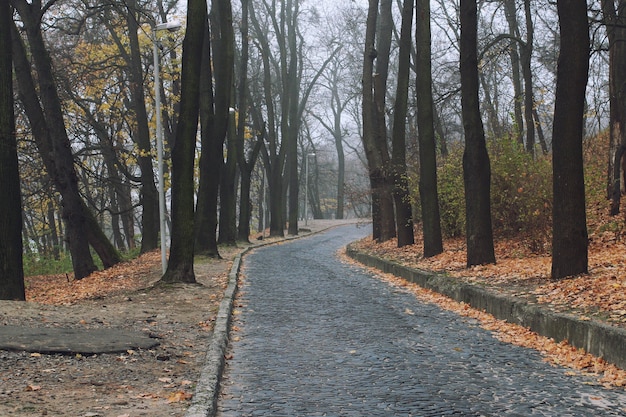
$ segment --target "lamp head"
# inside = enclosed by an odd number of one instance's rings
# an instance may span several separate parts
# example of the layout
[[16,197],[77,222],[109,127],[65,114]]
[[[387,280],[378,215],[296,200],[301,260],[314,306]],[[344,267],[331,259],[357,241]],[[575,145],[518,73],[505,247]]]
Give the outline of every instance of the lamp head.
[[166,22],[155,25],[154,28],[155,31],[163,30],[174,31],[180,28],[181,26],[180,22],[176,21],[168,21],[170,22]]

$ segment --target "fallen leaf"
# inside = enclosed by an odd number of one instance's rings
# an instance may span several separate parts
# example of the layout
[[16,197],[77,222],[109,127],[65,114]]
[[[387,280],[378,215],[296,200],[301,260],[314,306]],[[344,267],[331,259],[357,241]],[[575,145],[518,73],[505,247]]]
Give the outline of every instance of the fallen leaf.
[[178,391],[168,396],[167,401],[168,403],[172,403],[179,402],[191,399],[192,398],[192,394],[187,393],[183,391]]

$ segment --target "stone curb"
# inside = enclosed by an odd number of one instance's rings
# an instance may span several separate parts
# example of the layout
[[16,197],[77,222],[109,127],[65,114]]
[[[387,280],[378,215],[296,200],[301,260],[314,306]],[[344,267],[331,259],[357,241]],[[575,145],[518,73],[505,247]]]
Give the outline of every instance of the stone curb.
[[185,417],[203,417],[214,416],[216,412],[217,400],[219,393],[219,379],[224,366],[233,305],[237,286],[242,255],[250,249],[247,248],[235,257],[228,278],[228,284],[220,305],[206,355],[205,363],[197,383],[191,406],[187,410]]
[[552,312],[536,304],[531,304],[519,299],[494,293],[480,287],[460,282],[452,278],[426,271],[412,268],[363,253],[348,245],[346,254],[361,263],[405,279],[422,287],[442,294],[477,309],[491,314],[497,318],[526,327],[535,332],[558,342],[566,340],[574,347],[580,348],[621,368],[626,370],[626,331],[597,321],[589,320],[582,320],[578,317],[570,314]]

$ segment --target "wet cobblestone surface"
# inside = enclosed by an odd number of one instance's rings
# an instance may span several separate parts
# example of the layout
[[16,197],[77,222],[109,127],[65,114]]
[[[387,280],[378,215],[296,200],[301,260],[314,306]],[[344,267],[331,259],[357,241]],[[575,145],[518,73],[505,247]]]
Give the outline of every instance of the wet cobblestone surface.
[[585,377],[567,375],[568,370],[546,364],[537,352],[499,342],[473,321],[416,300],[412,295],[381,282],[359,268],[341,263],[336,256],[337,249],[371,232],[371,228],[351,225],[333,229],[317,235],[257,250],[244,258],[245,286],[235,324],[238,328],[231,343],[232,357],[225,368],[217,416],[224,417],[270,416],[626,416],[626,391],[604,389]]

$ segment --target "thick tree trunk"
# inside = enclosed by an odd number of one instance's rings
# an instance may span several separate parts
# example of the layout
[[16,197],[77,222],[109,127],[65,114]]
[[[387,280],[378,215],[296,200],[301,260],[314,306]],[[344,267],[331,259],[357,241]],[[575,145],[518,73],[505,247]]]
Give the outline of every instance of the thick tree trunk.
[[[363,118],[363,144],[368,164],[372,201],[373,239],[382,242],[395,237],[395,222],[392,196],[386,170],[389,166],[389,155],[387,147],[384,114],[384,97],[386,89],[386,78],[389,56],[385,56],[388,46],[386,40],[379,41],[378,52],[375,47],[377,23],[378,19],[378,0],[370,0],[369,3],[366,30],[362,80],[363,86],[363,100],[362,104]],[[374,75],[374,62],[377,58],[377,76]],[[385,24],[381,25],[388,29],[388,21],[391,17],[387,15]],[[386,0],[384,8],[386,10],[390,3]]]
[[11,36],[12,14],[9,0],[0,0],[0,179],[0,194],[2,198],[0,202],[0,300],[25,300],[24,275],[22,257],[22,215],[20,182],[17,152],[17,142],[15,132],[15,125],[12,74],[12,47]]
[[200,84],[202,63],[202,54],[197,52],[202,50],[206,29],[207,6],[205,0],[190,0],[188,4],[186,33],[183,44],[181,83],[181,108],[175,142],[172,152],[172,232],[170,254],[167,270],[160,281],[164,283],[179,282],[196,283],[193,266],[194,256],[194,156],[199,113]]
[[233,103],[234,57],[234,32],[232,24],[232,12],[230,0],[221,0],[213,3],[210,20],[213,27],[218,27],[220,35],[213,52],[217,55],[213,62],[216,75],[216,93],[220,93],[216,97],[216,106],[220,107],[220,118],[226,116],[226,125],[227,157],[226,161],[222,166],[222,171],[220,179],[220,191],[219,232],[218,243],[231,245],[235,245],[237,237],[236,214],[236,199],[237,153],[235,112],[232,107]]
[[443,243],[441,227],[437,183],[436,148],[434,121],[434,107],[432,90],[430,7],[429,0],[417,0],[416,17],[416,45],[417,53],[416,62],[417,120],[419,137],[420,177],[419,188],[423,228],[424,257],[434,256],[443,252]]
[[463,165],[465,192],[467,256],[467,266],[491,263],[495,263],[495,258],[491,217],[490,194],[490,164],[485,142],[484,131],[479,108],[479,86],[477,52],[477,9],[476,0],[461,0],[460,7],[461,36],[460,45],[460,64],[463,124],[465,133],[465,151],[463,157]]
[[237,238],[236,211],[237,209],[237,181],[238,177],[237,166],[237,148],[235,126],[235,114],[233,110],[229,117],[229,121],[227,139],[227,160],[222,168],[222,172],[220,186],[220,202],[219,225],[219,231],[218,244],[235,245]]
[[590,43],[586,0],[557,0],[557,8],[559,17],[561,46],[558,60],[553,135],[553,211],[552,278],[556,279],[588,272],[588,237],[586,224],[585,195],[582,146],[584,115],[585,93],[588,76]]
[[385,116],[389,66],[393,27],[392,0],[380,0],[379,18],[376,41],[377,49],[376,67],[373,86],[374,90],[375,140],[375,148],[379,155],[381,163],[374,167],[375,182],[378,195],[378,204],[381,216],[381,232],[380,241],[386,241],[396,237],[396,226],[393,194],[392,190],[393,182],[388,145],[387,125]]
[[412,215],[412,207],[408,184],[406,161],[406,125],[410,68],[410,58],[412,43],[412,28],[414,4],[415,0],[404,0],[402,12],[402,18],[398,64],[398,77],[394,109],[392,139],[391,177],[393,181],[393,196],[395,204],[395,212],[397,239],[397,246],[401,247],[414,244],[413,220]]
[[269,190],[269,207],[271,216],[270,221],[270,236],[274,237],[284,237],[284,226],[285,222],[283,213],[284,205],[283,182],[282,175],[278,168],[281,164],[277,161],[274,161],[271,165],[271,167],[268,178]]
[[207,21],[207,28],[205,32],[202,53],[202,75],[200,85],[200,93],[199,112],[201,135],[201,154],[199,162],[199,177],[198,196],[195,217],[196,226],[195,243],[195,253],[201,255],[216,258],[220,258],[217,241],[218,209],[218,199],[221,168],[223,161],[223,144],[225,136],[226,121],[217,118],[214,109],[213,70],[211,62],[211,32]]

